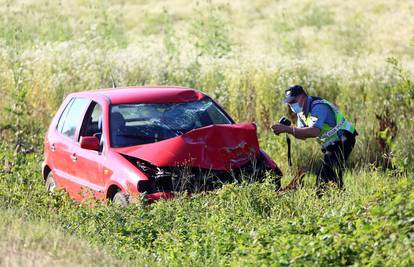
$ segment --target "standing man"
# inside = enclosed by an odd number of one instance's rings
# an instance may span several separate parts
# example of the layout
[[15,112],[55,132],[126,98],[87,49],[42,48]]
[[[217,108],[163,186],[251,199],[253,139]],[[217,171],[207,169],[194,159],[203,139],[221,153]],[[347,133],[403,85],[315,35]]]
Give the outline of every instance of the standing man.
[[285,90],[285,98],[284,102],[289,105],[292,111],[297,114],[297,127],[280,124],[273,125],[272,129],[275,134],[286,133],[290,134],[299,139],[316,138],[321,145],[324,156],[321,168],[320,167],[316,183],[319,197],[328,182],[333,182],[337,184],[339,188],[343,188],[343,174],[345,167],[345,163],[349,156],[355,144],[355,138],[358,134],[355,129],[345,118],[335,105],[324,99],[307,95],[302,86],[296,85]]

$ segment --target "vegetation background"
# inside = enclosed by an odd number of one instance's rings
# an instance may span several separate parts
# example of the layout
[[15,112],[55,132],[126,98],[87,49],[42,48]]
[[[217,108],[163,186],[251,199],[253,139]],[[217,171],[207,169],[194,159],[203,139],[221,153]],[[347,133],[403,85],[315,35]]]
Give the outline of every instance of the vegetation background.
[[[19,265],[29,262],[35,265],[68,264],[91,265],[277,265],[414,265],[414,219],[413,153],[414,65],[414,1],[392,0],[329,0],[187,1],[116,0],[106,1],[22,1],[0,0],[0,207],[4,214],[0,222],[0,263]],[[285,183],[300,166],[309,170],[304,187],[297,192],[276,196],[270,183],[229,185],[213,193],[157,203],[151,206],[135,205],[125,209],[95,204],[95,208],[75,204],[62,194],[49,195],[44,191],[40,172],[43,136],[50,120],[65,95],[73,91],[112,87],[112,81],[121,86],[165,84],[187,86],[200,89],[219,101],[237,121],[254,121],[258,126],[261,145],[285,172]],[[291,84],[303,84],[310,94],[326,98],[337,104],[349,120],[354,123],[360,135],[350,162],[354,169],[345,176],[346,192],[333,190],[321,199],[315,198],[313,173],[321,156],[316,142],[294,141],[294,169],[287,168],[284,137],[271,134],[269,127],[288,111],[282,100],[284,90]]]

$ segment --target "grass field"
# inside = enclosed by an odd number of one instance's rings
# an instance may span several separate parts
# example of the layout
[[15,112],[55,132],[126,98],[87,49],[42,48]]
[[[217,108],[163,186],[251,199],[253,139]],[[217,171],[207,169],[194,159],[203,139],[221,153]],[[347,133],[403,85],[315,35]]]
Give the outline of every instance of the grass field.
[[85,266],[100,265],[120,266],[128,264],[107,255],[99,248],[93,247],[85,241],[81,241],[60,229],[56,229],[57,226],[37,219],[27,219],[23,212],[16,214],[16,209],[7,210],[1,209],[2,216],[0,220],[0,253],[1,257],[0,264],[4,266],[77,266],[81,265]]
[[[414,142],[412,138],[414,103],[414,3],[410,1],[387,0],[251,1],[153,1],[149,0],[75,1],[0,1],[0,159],[0,207],[4,215],[1,224],[0,252],[6,264],[65,265],[73,261],[80,265],[261,265],[404,265],[414,265],[413,247],[414,240],[413,201]],[[285,184],[299,166],[309,170],[304,187],[297,192],[280,196],[271,191],[270,184],[230,185],[214,193],[158,203],[149,207],[138,205],[120,211],[117,207],[97,205],[94,209],[74,204],[63,195],[49,195],[43,190],[40,169],[43,136],[50,120],[65,95],[73,91],[111,87],[113,82],[120,86],[165,84],[188,86],[200,89],[219,101],[236,121],[254,121],[258,126],[261,146],[271,155],[286,174]],[[287,167],[284,138],[273,136],[268,127],[289,111],[281,102],[285,87],[299,83],[311,93],[335,102],[361,134],[350,161],[353,170],[346,174],[346,192],[331,191],[320,200],[314,196],[314,170],[321,156],[316,142],[295,141],[293,145],[294,169]],[[79,239],[82,245],[74,246]]]

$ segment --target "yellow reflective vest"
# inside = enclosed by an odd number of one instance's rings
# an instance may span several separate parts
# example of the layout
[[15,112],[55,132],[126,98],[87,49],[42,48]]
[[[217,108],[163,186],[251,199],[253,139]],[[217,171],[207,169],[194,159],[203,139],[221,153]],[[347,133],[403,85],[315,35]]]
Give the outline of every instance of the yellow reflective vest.
[[352,124],[347,121],[343,115],[335,105],[326,100],[322,99],[312,99],[311,104],[310,110],[306,116],[304,112],[298,113],[298,117],[305,126],[306,127],[311,127],[314,123],[315,118],[311,117],[311,111],[314,106],[318,104],[325,104],[329,106],[335,115],[336,121],[336,125],[333,127],[325,123],[323,125],[320,134],[317,138],[318,142],[324,147],[329,145],[336,141],[341,140],[337,133],[341,130],[345,130],[353,134],[355,133],[355,129]]

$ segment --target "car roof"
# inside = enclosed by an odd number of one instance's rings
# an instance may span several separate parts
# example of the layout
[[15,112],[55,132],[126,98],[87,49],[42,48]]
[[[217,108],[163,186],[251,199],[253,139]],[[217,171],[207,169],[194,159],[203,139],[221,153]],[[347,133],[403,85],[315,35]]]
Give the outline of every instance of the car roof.
[[100,99],[104,98],[112,104],[135,103],[166,103],[187,102],[199,100],[205,97],[205,95],[196,89],[174,86],[136,86],[134,87],[126,87],[101,89],[94,91],[89,91],[79,92],[71,94],[72,97],[86,97],[94,99]]

